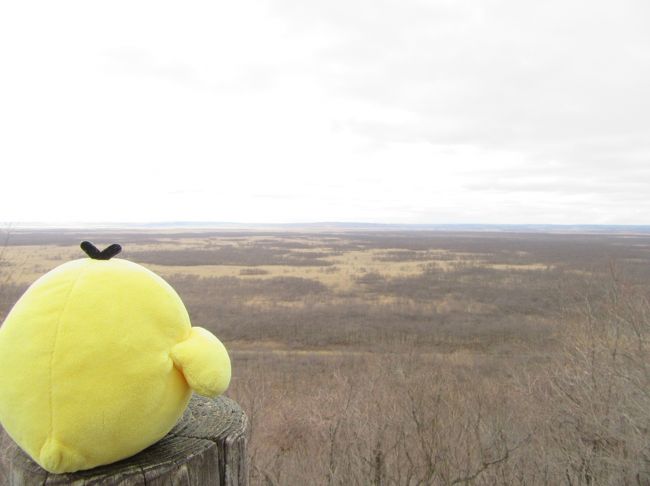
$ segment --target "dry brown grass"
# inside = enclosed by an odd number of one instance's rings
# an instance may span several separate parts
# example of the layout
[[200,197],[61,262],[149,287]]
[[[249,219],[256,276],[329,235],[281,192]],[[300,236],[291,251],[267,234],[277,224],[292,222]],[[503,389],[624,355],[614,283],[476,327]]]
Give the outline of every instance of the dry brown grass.
[[[428,233],[325,234],[229,233],[101,235],[101,241],[125,241],[125,257],[142,262],[168,279],[184,299],[194,323],[212,329],[230,348],[234,374],[229,394],[240,402],[251,418],[251,483],[261,484],[650,484],[650,362],[647,350],[650,333],[650,237]],[[2,287],[0,313],[5,312],[31,278],[70,258],[79,257],[75,234],[18,235],[17,244],[8,244],[2,269],[13,278]]]

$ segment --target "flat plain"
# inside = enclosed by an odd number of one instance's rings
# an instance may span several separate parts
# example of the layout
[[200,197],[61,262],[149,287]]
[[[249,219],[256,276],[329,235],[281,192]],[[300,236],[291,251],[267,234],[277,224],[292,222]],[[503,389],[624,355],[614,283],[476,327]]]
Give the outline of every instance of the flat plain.
[[163,230],[134,231],[14,230],[5,234],[0,252],[0,320],[32,280],[65,261],[83,257],[78,242],[88,238],[101,247],[117,241],[125,247],[121,257],[143,264],[169,281],[186,304],[193,324],[211,329],[229,349],[233,364],[233,382],[227,394],[238,401],[250,416],[251,484],[648,484],[650,480],[650,358],[647,348],[650,331],[650,234],[576,234],[469,231],[379,231]]

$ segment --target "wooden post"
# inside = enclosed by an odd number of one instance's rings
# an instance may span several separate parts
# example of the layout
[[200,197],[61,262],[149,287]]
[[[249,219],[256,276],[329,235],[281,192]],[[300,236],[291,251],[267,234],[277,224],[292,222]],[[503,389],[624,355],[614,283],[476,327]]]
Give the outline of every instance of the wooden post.
[[247,431],[247,418],[237,403],[225,397],[210,399],[194,395],[182,419],[163,439],[136,455],[116,463],[70,474],[51,474],[41,468],[12,442],[3,453],[5,483],[14,486],[51,485],[117,485],[128,486],[139,485],[156,486],[160,485],[187,486],[191,485],[246,486],[248,482],[248,466],[246,453]]

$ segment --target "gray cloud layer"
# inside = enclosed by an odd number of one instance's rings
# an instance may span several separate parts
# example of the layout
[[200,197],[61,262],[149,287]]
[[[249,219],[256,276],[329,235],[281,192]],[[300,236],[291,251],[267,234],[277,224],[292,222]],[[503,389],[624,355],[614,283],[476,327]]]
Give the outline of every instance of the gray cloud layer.
[[[175,218],[268,220],[345,219],[404,222],[650,223],[650,3],[645,0],[547,0],[535,2],[518,0],[243,0],[231,4],[202,1],[180,4],[118,2],[107,8],[90,3],[44,5],[40,17],[21,3],[12,4],[23,20],[0,14],[0,37],[14,47],[0,56],[5,71],[0,80],[0,99],[5,114],[3,160],[13,160],[14,179],[33,172],[28,166],[44,159],[59,173],[77,173],[89,160],[120,165],[137,182],[155,172],[160,193],[178,196],[173,204],[160,195],[158,214],[179,214]],[[73,200],[50,210],[55,215],[78,210]],[[228,181],[216,194],[206,181],[211,179]],[[139,201],[140,182],[132,183],[130,201]],[[173,167],[175,171],[145,170],[150,167]],[[34,206],[29,214],[41,214],[42,208]],[[104,214],[112,215],[115,209],[106,205]],[[50,190],[44,183],[38,193]],[[198,206],[207,212],[196,216]]]
[[555,160],[563,166],[616,172],[624,168],[637,170],[647,166],[650,150],[650,31],[647,27],[650,6],[647,2],[563,1],[528,2],[514,1],[455,2],[353,1],[337,0],[328,2],[275,2],[278,14],[291,20],[296,29],[319,29],[332,33],[335,40],[305,64],[304,69],[325,83],[328,88],[343,97],[364,98],[378,104],[399,108],[415,115],[413,122],[341,120],[345,128],[381,142],[426,141],[433,144],[462,144],[520,151],[540,160]]

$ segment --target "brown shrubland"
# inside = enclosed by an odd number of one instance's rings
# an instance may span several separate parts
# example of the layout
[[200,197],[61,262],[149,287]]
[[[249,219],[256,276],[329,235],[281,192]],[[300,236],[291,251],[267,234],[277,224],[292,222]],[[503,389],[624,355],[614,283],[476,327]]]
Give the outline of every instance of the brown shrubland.
[[[97,239],[125,242],[125,258],[156,266],[184,299],[194,323],[213,330],[230,349],[234,373],[229,395],[238,400],[250,417],[250,478],[252,484],[374,484],[378,485],[463,484],[650,484],[650,237],[646,235],[577,235],[431,232],[321,233],[234,232],[148,233],[97,234]],[[12,274],[12,248],[28,245],[65,256],[80,234],[47,232],[11,235],[3,275]],[[4,315],[28,282],[6,278],[0,294],[0,317]],[[55,265],[58,261],[42,259],[44,265]]]

